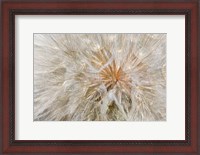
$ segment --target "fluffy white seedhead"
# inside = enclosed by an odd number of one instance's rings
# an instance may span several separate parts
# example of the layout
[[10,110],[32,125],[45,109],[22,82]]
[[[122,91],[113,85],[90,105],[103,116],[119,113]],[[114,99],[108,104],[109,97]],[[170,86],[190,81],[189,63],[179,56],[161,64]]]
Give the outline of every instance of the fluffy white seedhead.
[[34,120],[37,121],[162,121],[166,120],[166,34],[34,34]]

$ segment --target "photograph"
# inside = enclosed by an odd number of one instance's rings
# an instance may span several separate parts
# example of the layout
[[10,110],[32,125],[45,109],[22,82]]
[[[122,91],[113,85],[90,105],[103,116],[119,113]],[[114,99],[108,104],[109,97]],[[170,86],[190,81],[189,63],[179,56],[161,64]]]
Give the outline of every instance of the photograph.
[[108,154],[112,155],[121,154],[168,155],[182,154],[187,155],[200,155],[200,108],[199,104],[200,88],[199,82],[200,60],[199,47],[200,35],[199,30],[200,0],[150,0],[146,1],[134,0],[89,1],[83,0],[31,0],[27,1],[21,0],[1,0],[0,5],[1,10],[0,23],[1,27],[0,32],[0,57],[2,61],[0,67],[1,87],[0,124],[0,154],[23,154],[32,155],[53,154],[57,155],[64,154]]
[[33,84],[33,116],[34,121],[166,121],[166,77],[167,79],[166,67],[167,33],[74,33],[35,33],[33,36],[34,47],[33,52],[33,72],[34,77]]

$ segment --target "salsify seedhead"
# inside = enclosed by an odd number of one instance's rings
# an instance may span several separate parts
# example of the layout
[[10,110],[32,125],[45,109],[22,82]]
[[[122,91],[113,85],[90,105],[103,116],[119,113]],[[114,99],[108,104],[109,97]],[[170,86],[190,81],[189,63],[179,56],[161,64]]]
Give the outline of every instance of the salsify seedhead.
[[166,120],[166,34],[34,34],[34,120],[37,121],[162,121]]

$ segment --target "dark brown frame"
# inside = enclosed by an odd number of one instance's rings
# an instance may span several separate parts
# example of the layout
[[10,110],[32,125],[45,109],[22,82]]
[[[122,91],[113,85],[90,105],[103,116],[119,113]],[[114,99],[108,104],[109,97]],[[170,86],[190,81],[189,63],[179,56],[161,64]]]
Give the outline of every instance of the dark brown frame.
[[[200,108],[198,100],[199,93],[198,89],[199,67],[198,63],[199,59],[198,43],[199,39],[198,35],[199,31],[198,30],[199,22],[198,18],[199,4],[198,0],[169,0],[165,1],[159,0],[150,0],[146,2],[138,2],[134,0],[128,0],[124,1],[120,0],[104,1],[77,2],[59,0],[55,1],[48,0],[22,1],[7,0],[0,2],[1,6],[2,19],[1,40],[2,49],[0,53],[1,63],[0,67],[1,79],[0,95],[1,95],[0,129],[2,137],[0,142],[2,143],[0,153],[20,153],[24,152],[29,153],[92,153],[145,153],[149,154],[154,153],[165,153],[174,154],[178,153],[189,154],[200,154],[200,135],[198,129],[200,125]],[[185,129],[186,133],[185,140],[136,140],[112,141],[88,140],[80,141],[71,140],[59,141],[61,140],[53,141],[15,140],[15,59],[15,15],[20,15],[41,15],[45,14],[49,15],[56,14],[81,14],[96,15],[100,14],[107,15],[125,14],[156,15],[185,15],[186,19],[186,28],[185,32],[186,36],[185,41],[186,45],[185,49],[186,59],[185,58],[186,84],[185,94],[186,100],[186,109],[185,113],[186,123]]]

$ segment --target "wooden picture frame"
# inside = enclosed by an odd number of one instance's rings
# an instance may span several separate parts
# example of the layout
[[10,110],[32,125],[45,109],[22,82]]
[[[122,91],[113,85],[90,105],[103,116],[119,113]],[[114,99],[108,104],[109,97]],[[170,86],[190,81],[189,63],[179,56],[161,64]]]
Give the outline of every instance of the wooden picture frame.
[[[200,95],[198,89],[199,85],[198,81],[199,71],[199,51],[198,47],[199,37],[199,18],[198,14],[199,10],[199,1],[172,1],[170,0],[162,2],[161,0],[156,2],[152,1],[145,2],[131,1],[123,1],[119,0],[108,2],[104,2],[96,1],[92,2],[70,1],[52,1],[48,0],[34,1],[15,1],[10,0],[1,2],[2,18],[1,17],[2,29],[1,42],[2,48],[0,57],[2,62],[1,67],[1,73],[2,77],[1,82],[2,86],[1,93],[1,111],[0,118],[1,126],[0,130],[2,134],[1,143],[2,141],[2,153],[45,153],[145,153],[149,154],[154,153],[167,153],[171,154],[175,153],[194,154],[200,154],[200,139],[198,130],[200,123],[200,116],[198,112],[200,111],[198,95]],[[185,81],[186,87],[185,92],[186,96],[185,111],[185,140],[15,140],[15,59],[15,15],[64,15],[62,14],[69,15],[173,15],[185,15],[185,56],[186,60],[185,67]]]

